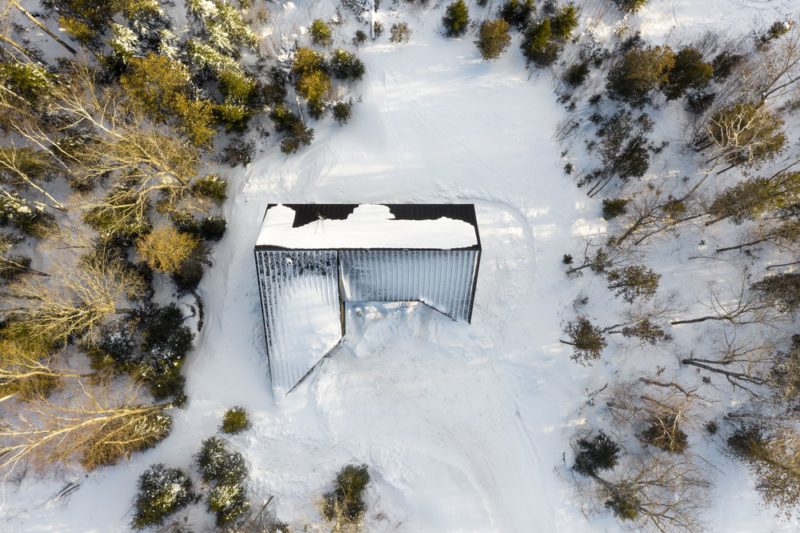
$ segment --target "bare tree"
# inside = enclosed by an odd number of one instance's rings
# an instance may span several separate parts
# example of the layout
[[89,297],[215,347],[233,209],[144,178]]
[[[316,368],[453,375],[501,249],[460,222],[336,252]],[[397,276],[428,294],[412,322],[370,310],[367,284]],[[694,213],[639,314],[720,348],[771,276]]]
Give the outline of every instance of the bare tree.
[[745,391],[756,398],[762,398],[766,393],[764,387],[770,385],[774,371],[775,362],[775,355],[778,345],[776,341],[769,339],[741,342],[737,340],[735,325],[733,328],[724,328],[722,339],[707,357],[699,357],[693,353],[681,359],[682,364],[694,367],[723,377],[733,387]]
[[164,412],[169,404],[148,404],[134,385],[121,391],[106,381],[94,386],[79,382],[77,397],[68,404],[62,400],[56,402],[43,398],[31,403],[23,416],[19,414],[16,419],[6,418],[0,428],[0,470],[10,471],[21,462],[26,462],[40,470],[52,464],[68,464],[77,459],[89,470],[129,457],[134,452],[146,449],[162,439],[170,432],[171,419]]
[[730,287],[729,294],[723,296],[719,290],[712,287],[709,291],[709,301],[703,305],[713,313],[697,317],[671,321],[671,325],[691,324],[709,321],[724,321],[733,324],[747,324],[764,323],[771,315],[772,306],[764,303],[754,292],[749,290],[749,285],[744,278],[738,288]]
[[29,303],[24,307],[5,308],[5,315],[10,321],[9,329],[19,335],[27,335],[52,342],[64,342],[73,336],[93,338],[99,327],[107,317],[125,311],[124,305],[129,299],[141,294],[144,288],[141,278],[118,259],[109,258],[101,254],[88,257],[73,271],[62,271],[46,280],[26,278],[11,292],[18,301]]
[[619,520],[633,523],[640,529],[660,532],[675,531],[695,532],[703,529],[703,514],[707,508],[708,494],[711,485],[707,478],[707,474],[689,455],[656,453],[637,456],[626,456],[608,478],[596,477],[599,498],[604,502],[604,506],[612,511]]

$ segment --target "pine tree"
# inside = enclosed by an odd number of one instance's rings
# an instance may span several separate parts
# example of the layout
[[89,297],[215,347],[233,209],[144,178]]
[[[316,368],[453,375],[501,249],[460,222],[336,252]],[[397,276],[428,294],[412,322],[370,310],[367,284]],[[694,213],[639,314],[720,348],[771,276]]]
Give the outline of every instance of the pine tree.
[[634,48],[625,53],[621,61],[614,65],[609,72],[608,79],[608,89],[612,96],[627,102],[634,106],[640,106],[647,102],[651,92],[669,80],[669,74],[675,64],[675,54],[669,46],[657,46],[655,47]]
[[608,271],[607,276],[609,289],[616,291],[616,296],[621,296],[626,302],[631,303],[638,298],[652,298],[657,291],[661,275],[642,265],[632,265]]
[[576,455],[573,469],[583,475],[592,476],[596,475],[598,471],[612,469],[617,465],[619,457],[620,449],[619,445],[615,442],[601,430],[591,439],[581,438],[577,440],[578,451]]
[[506,0],[500,8],[499,13],[499,17],[505,21],[510,25],[515,27],[521,31],[527,26],[534,12],[534,0]]
[[564,329],[564,333],[568,336],[569,340],[559,341],[573,347],[573,354],[571,358],[578,363],[584,365],[590,364],[601,357],[603,349],[608,345],[602,330],[593,324],[585,317],[579,316],[576,320],[568,323]]
[[688,90],[699,91],[706,87],[712,78],[714,70],[711,64],[704,61],[702,54],[694,47],[683,47],[675,56],[675,63],[668,75],[668,79],[663,83],[661,88],[668,100],[673,100],[681,97]]
[[469,15],[468,8],[464,0],[458,0],[448,5],[447,9],[442,21],[447,37],[457,37],[463,35],[467,30],[469,22]]
[[479,31],[479,37],[476,43],[483,59],[488,60],[496,59],[507,49],[510,43],[511,39],[509,32],[509,23],[502,19],[484,21],[481,25]]
[[543,67],[552,64],[557,58],[559,50],[559,46],[553,39],[550,18],[546,18],[541,21],[533,24],[526,30],[522,46],[523,53],[528,60],[538,66]]

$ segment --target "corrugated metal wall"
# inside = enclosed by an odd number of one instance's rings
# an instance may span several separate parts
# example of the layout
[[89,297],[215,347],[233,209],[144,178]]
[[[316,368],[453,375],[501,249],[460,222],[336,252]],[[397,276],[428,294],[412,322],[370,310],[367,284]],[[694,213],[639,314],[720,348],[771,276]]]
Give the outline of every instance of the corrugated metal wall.
[[[256,259],[269,362],[269,367],[273,388],[287,392],[334,346],[341,336],[337,251],[256,251]],[[297,336],[308,336],[309,332],[318,333],[319,328],[328,330],[328,335],[322,340],[319,335],[311,342]],[[335,338],[331,337],[329,329],[333,325],[339,333]]]
[[[421,301],[456,320],[470,321],[480,251],[476,250],[324,250],[311,251],[255,250],[271,379],[274,391],[288,392],[307,374],[309,370],[333,348],[342,334],[340,292],[344,301],[365,302]],[[336,329],[331,336],[331,323]]]
[[363,302],[422,301],[456,320],[469,320],[479,251],[473,250],[348,250],[340,252],[341,269],[345,292],[345,300]]

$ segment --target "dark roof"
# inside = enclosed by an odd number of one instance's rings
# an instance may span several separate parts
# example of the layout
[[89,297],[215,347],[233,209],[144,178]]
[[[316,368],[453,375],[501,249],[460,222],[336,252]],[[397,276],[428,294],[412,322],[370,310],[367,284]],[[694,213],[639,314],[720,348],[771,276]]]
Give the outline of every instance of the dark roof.
[[[472,226],[475,230],[477,244],[464,249],[481,249],[481,244],[474,204],[379,204],[387,207],[397,220],[435,220],[443,217],[466,222]],[[299,227],[322,219],[335,220],[345,220],[360,204],[278,204],[272,203],[267,205],[264,216],[270,208],[279,205],[283,205],[295,211],[295,216],[292,227]],[[269,245],[257,245],[256,250],[279,249],[285,248]]]

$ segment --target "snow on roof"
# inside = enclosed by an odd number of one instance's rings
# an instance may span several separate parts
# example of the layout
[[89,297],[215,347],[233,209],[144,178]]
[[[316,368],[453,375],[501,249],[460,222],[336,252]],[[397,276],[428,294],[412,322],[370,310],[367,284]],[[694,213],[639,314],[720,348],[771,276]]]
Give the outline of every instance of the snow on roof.
[[[336,249],[340,248],[391,249],[449,249],[470,248],[478,245],[477,225],[474,221],[474,210],[472,206],[456,205],[381,205],[373,204],[347,205],[329,204],[316,206],[312,204],[292,205],[277,204],[268,207],[256,244],[260,247],[274,247],[292,249]],[[309,220],[309,209],[319,207],[314,218]],[[468,206],[472,221],[463,215]],[[431,213],[430,218],[423,218],[419,212]],[[324,213],[332,213],[334,217],[327,217]],[[446,216],[442,214],[452,214],[453,218]]]

